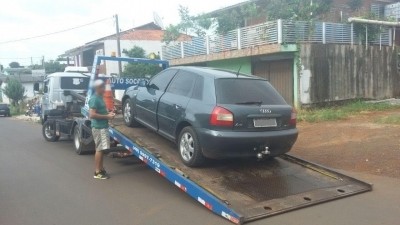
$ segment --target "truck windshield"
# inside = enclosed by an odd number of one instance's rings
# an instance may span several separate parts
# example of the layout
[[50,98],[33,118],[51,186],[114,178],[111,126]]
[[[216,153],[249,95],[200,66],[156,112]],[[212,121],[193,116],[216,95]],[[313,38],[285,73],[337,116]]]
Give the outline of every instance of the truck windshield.
[[222,79],[216,79],[216,85],[217,103],[222,104],[252,105],[286,105],[286,102],[268,81],[259,79],[224,78]]
[[0,109],[7,109],[8,107],[8,105],[6,104],[0,104]]
[[85,78],[79,77],[61,77],[61,83],[60,85],[61,89],[81,90],[88,89],[89,82],[90,78],[89,77]]

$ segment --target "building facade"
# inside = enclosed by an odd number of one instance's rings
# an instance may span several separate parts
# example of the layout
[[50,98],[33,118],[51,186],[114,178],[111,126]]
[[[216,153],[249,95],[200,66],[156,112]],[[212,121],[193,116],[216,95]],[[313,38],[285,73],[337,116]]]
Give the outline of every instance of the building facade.
[[[339,22],[346,16],[346,22],[348,17],[359,15],[363,11],[370,11],[375,13],[375,5],[379,5],[380,9],[384,9],[386,4],[392,1],[363,1],[363,5],[356,11],[350,11],[349,6],[344,6],[348,1],[334,0],[330,11],[322,17],[327,19],[320,21],[299,21],[287,20],[265,21],[260,23],[258,17],[257,23],[243,27],[224,34],[219,34],[203,37],[195,37],[190,41],[186,41],[163,46],[162,54],[165,59],[170,60],[171,65],[193,65],[214,67],[228,69],[236,71],[241,67],[241,72],[252,74],[268,79],[271,83],[282,95],[289,104],[299,106],[360,98],[369,99],[380,99],[400,96],[399,74],[397,68],[396,28],[391,26],[381,26],[378,33],[373,35],[366,33],[367,39],[363,34],[369,30],[357,32],[356,24]],[[266,2],[264,1],[249,1],[253,2]],[[231,6],[225,10],[232,10]],[[342,19],[336,16],[341,15]]]

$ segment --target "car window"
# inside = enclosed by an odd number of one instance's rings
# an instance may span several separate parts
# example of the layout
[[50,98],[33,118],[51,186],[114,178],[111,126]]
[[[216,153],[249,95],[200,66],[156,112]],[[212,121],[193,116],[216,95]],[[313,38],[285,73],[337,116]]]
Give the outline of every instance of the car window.
[[227,79],[216,79],[216,87],[217,103],[222,104],[238,104],[255,103],[259,102],[264,105],[286,105],[286,103],[282,96],[278,93],[268,81],[256,79],[244,79],[231,78]]
[[149,84],[149,87],[156,90],[165,91],[166,87],[167,87],[171,80],[174,76],[176,74],[177,70],[173,70],[169,69],[161,72],[152,79]]
[[195,86],[194,85],[193,91],[192,98],[199,100],[203,100],[204,81],[204,78],[201,76],[199,76],[197,75]]
[[190,97],[197,75],[184,71],[179,71],[178,73],[172,82],[167,91],[167,92],[179,95],[184,96]]

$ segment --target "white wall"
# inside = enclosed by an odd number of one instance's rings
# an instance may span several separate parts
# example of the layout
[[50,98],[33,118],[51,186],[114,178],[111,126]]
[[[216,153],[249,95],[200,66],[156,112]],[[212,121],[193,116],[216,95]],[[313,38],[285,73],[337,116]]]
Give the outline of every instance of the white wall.
[[[139,46],[145,50],[146,54],[154,53],[158,54],[159,51],[161,54],[162,42],[160,41],[150,41],[142,40],[138,41],[126,40],[121,40],[121,52],[125,49],[129,50],[135,46]],[[111,56],[112,51],[113,52],[117,52],[117,41],[115,40],[106,40],[104,43],[104,54],[107,56]],[[107,75],[114,73],[118,74],[118,64],[117,62],[113,62],[108,61],[106,64],[107,71]],[[124,57],[125,56],[122,52],[122,56]]]

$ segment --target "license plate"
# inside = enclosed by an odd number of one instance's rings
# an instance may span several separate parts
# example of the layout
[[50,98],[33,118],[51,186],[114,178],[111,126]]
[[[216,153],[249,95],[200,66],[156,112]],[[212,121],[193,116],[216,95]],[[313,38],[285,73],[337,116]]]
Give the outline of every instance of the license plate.
[[277,127],[277,124],[276,119],[271,119],[263,118],[261,119],[255,119],[253,120],[254,124],[254,127],[258,128],[261,127]]

